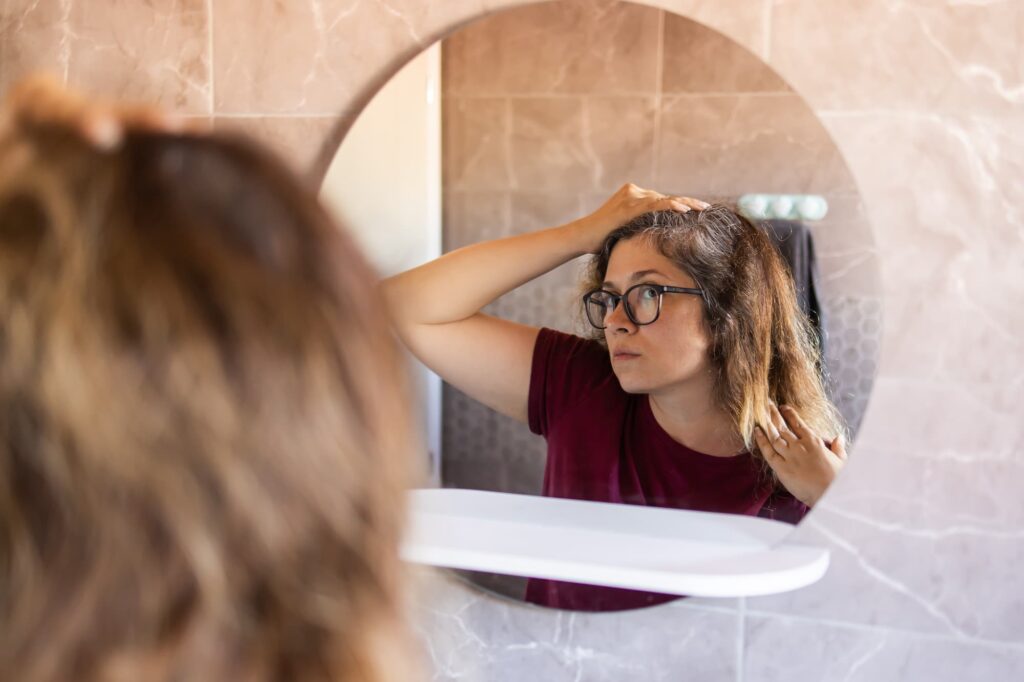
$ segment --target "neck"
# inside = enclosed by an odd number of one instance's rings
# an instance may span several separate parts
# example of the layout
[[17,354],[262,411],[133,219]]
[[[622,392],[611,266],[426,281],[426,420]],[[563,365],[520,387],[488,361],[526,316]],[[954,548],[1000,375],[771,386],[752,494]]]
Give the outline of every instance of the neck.
[[660,426],[673,440],[701,453],[716,456],[733,456],[743,451],[744,446],[730,416],[714,404],[713,383],[710,377],[701,377],[648,394],[653,415]]

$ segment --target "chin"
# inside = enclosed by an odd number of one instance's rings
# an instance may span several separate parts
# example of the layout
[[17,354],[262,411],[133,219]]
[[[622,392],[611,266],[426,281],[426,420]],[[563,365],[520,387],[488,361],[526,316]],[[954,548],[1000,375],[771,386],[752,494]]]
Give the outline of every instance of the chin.
[[631,376],[627,375],[623,376],[616,372],[616,376],[623,391],[630,394],[645,394],[650,392],[653,387],[651,383],[642,379],[641,377]]

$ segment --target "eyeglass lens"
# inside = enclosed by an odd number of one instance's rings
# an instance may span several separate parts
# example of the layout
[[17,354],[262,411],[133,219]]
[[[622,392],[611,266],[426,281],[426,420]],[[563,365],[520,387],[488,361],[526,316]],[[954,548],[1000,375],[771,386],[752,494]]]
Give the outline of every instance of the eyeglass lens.
[[[654,321],[658,316],[660,292],[650,285],[638,285],[627,290],[624,300],[628,315],[637,324],[648,324]],[[598,328],[603,329],[607,327],[606,318],[614,309],[620,297],[603,291],[599,291],[591,293],[587,299],[586,311],[588,318],[592,325]]]

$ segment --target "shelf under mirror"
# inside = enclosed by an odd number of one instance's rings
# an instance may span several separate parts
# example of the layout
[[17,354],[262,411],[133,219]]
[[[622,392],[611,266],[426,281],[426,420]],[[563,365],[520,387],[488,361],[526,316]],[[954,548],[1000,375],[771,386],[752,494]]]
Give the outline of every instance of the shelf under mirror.
[[411,562],[443,567],[702,597],[733,597],[767,595],[793,590],[812,584],[823,576],[830,560],[828,549],[784,542],[794,526],[758,517],[562,499],[464,489],[424,489],[411,492],[411,525],[402,549],[403,558]]

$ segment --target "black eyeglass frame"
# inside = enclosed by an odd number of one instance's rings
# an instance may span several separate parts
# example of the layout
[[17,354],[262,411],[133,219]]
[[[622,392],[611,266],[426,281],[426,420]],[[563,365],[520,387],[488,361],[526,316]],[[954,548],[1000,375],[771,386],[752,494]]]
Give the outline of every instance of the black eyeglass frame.
[[[595,324],[589,313],[589,305],[591,297],[599,293],[607,294],[611,299],[612,306],[606,311],[605,316],[612,311],[622,302],[628,319],[637,326],[645,326],[653,323],[659,320],[664,293],[676,293],[696,295],[703,297],[704,293],[703,289],[698,288],[680,287],[642,282],[628,288],[624,293],[618,294],[601,289],[597,289],[586,293],[583,297],[584,312],[591,325],[597,329],[602,330],[607,329],[607,325],[602,326]],[[648,287],[658,291],[658,302],[656,314],[653,319],[648,322],[638,322],[627,298],[630,292],[641,287]]]

